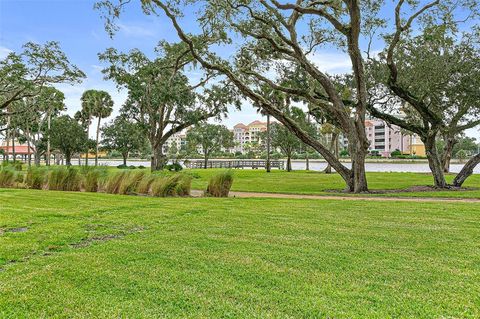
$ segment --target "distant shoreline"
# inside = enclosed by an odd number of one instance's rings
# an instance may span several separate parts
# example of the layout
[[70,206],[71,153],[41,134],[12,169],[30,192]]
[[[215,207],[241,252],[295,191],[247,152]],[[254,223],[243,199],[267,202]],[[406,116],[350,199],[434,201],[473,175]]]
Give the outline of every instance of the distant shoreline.
[[[410,164],[423,164],[428,163],[428,159],[370,159],[368,158],[364,161],[367,163],[373,163]],[[123,158],[99,158],[99,161],[123,161]],[[131,162],[149,162],[149,159],[129,158],[128,161]],[[208,161],[225,161],[238,160],[233,158],[213,158]],[[309,159],[310,163],[326,163],[325,159]],[[454,159],[451,162],[451,164],[464,164],[468,160],[461,161]],[[292,162],[303,163],[307,160],[303,159],[292,159]],[[351,159],[347,158],[344,159],[340,159],[341,162],[346,163],[351,163]],[[190,160],[202,160],[200,157],[195,159],[187,159]],[[259,160],[257,159],[240,159],[243,160]],[[286,158],[281,158],[277,160],[282,160],[286,161]]]

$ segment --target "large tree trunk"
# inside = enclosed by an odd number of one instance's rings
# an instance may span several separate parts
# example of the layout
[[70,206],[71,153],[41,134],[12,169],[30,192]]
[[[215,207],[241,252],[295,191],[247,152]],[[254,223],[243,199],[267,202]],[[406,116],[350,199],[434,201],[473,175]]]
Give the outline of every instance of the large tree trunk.
[[349,149],[351,160],[352,165],[351,172],[353,180],[353,189],[350,190],[356,193],[368,192],[368,185],[366,176],[365,165],[365,158],[367,154],[368,150],[368,141],[365,135],[365,129],[362,125],[363,128],[356,129],[357,132],[359,129],[363,130],[361,134],[357,134],[356,132],[353,132],[348,135],[349,143]]
[[96,133],[96,144],[95,161],[95,166],[98,166],[98,160],[99,142],[99,137],[100,129],[101,117],[98,117],[98,123]]
[[163,170],[165,166],[167,161],[166,157],[163,153],[163,144],[159,144],[161,145],[155,145],[153,152],[152,165],[151,169],[152,171],[156,171]]
[[310,169],[310,164],[309,159],[308,148],[306,144],[305,147],[305,154],[306,168],[305,166],[306,171],[309,171]]
[[27,123],[26,127],[26,131],[27,147],[27,153],[28,167],[31,167],[31,148],[30,135],[30,131],[28,123]]
[[15,128],[12,132],[12,150],[13,160],[14,164],[16,160],[16,154],[15,143],[16,133]]
[[[331,141],[329,150],[338,158],[338,152],[337,147],[338,149],[338,133],[332,133],[332,139]],[[327,162],[327,166],[324,170],[324,173],[329,174],[333,173],[332,172],[332,168],[331,164]]]
[[430,134],[429,136],[422,138],[423,143],[424,143],[429,164],[430,169],[432,173],[434,180],[434,186],[437,188],[447,188],[447,183],[445,178],[444,173],[443,167],[437,151],[436,144],[436,134]]
[[270,146],[271,142],[270,133],[270,116],[271,115],[267,114],[267,151],[266,168],[266,172],[269,173],[271,172],[271,168],[270,153]]
[[71,162],[71,154],[70,152],[66,152],[65,154],[66,164],[67,166],[71,166],[72,165]]
[[448,136],[447,135],[444,139],[445,144],[442,157],[442,165],[445,173],[449,173],[450,171],[450,165],[452,157],[453,149],[457,141],[454,137]]
[[34,161],[36,167],[40,166],[41,156],[39,152],[38,147],[35,148],[34,157]]
[[456,187],[461,187],[467,178],[473,174],[473,171],[476,166],[480,163],[480,153],[470,159],[464,166],[454,179],[453,184]]
[[291,172],[292,171],[291,156],[290,154],[287,154],[287,172]]
[[49,166],[50,166],[51,152],[50,138],[51,120],[51,116],[52,115],[48,114],[47,123],[47,132],[48,130],[47,139],[47,146],[46,155],[47,161],[46,165]]
[[7,118],[7,129],[5,139],[6,137],[6,153],[5,151],[6,159],[7,164],[9,161],[9,156],[10,138],[11,131],[10,124],[10,115],[8,115]]
[[352,162],[352,172],[354,179],[354,192],[357,193],[364,192],[368,192],[368,185],[366,176],[365,165],[365,161],[366,151],[358,151],[351,156]]
[[123,161],[123,165],[126,166],[127,166],[127,163],[128,153],[122,153]]
[[88,166],[89,150],[88,139],[89,141],[89,130],[90,124],[88,124],[87,127],[86,131],[87,139],[86,153],[84,154],[86,155],[85,160],[85,166]]
[[208,153],[205,152],[204,159],[204,169],[207,169],[208,167]]

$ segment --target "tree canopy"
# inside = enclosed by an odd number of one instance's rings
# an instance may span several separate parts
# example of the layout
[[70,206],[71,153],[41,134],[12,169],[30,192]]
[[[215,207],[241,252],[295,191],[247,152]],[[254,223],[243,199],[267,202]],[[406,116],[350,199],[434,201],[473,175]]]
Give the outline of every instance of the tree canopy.
[[163,153],[163,146],[169,137],[203,120],[214,117],[219,117],[227,111],[227,106],[236,103],[235,95],[229,83],[225,82],[207,85],[210,80],[215,77],[215,73],[206,72],[205,77],[192,84],[184,72],[185,68],[192,64],[192,58],[184,43],[171,44],[162,41],[157,49],[158,55],[157,59],[151,60],[138,50],[133,50],[128,53],[120,53],[115,49],[111,48],[100,55],[100,59],[111,64],[104,71],[106,78],[114,80],[118,86],[128,89],[128,98],[121,111],[124,115],[140,124],[144,129],[153,151],[152,160],[152,169],[162,169],[166,162],[166,157]]
[[74,154],[82,151],[89,142],[83,127],[73,118],[67,115],[63,115],[56,118],[52,121],[51,132],[51,139],[52,147],[60,151],[65,155],[66,163],[67,165],[71,165],[71,159]]
[[12,52],[8,54],[6,58],[0,61],[0,117],[10,114],[8,108],[13,102],[21,100],[25,98],[31,98],[39,95],[45,86],[50,86],[54,84],[65,83],[73,84],[81,82],[85,75],[81,70],[70,62],[65,54],[61,49],[58,42],[51,41],[41,45],[31,42],[26,43],[23,47],[23,51],[19,53]]
[[127,159],[132,152],[139,151],[145,143],[144,135],[139,124],[122,116],[117,116],[114,120],[107,125],[103,126],[101,130],[102,132],[102,143],[104,148],[108,150],[115,150],[121,153],[123,159],[124,165],[126,165]]
[[208,160],[212,153],[222,151],[220,150],[230,148],[234,146],[233,139],[233,132],[223,125],[219,125],[206,123],[197,123],[187,134],[187,144],[190,149],[197,150],[200,146],[200,151],[204,157],[204,168],[207,168]]
[[[389,30],[385,13],[395,16],[402,32],[411,32],[413,23],[425,19],[441,24],[442,18],[451,14],[454,7],[464,6],[475,9],[472,1],[446,2],[439,5],[439,0],[428,3],[398,0],[394,10],[383,1],[321,1],[303,0],[294,2],[253,0],[245,1],[220,0],[216,1],[172,1],[153,0],[141,2],[146,14],[165,14],[194,59],[206,69],[219,73],[232,82],[243,95],[275,118],[305,143],[311,146],[323,156],[343,178],[349,191],[360,192],[368,190],[364,164],[369,145],[365,130],[365,121],[369,99],[368,78],[365,72],[365,59],[362,52],[369,49],[368,35],[375,34],[375,30],[382,29],[382,35],[387,35],[387,41],[398,38],[397,32]],[[335,124],[349,140],[349,151],[352,157],[352,170],[343,165],[331,150],[318,139],[305,132],[284,110],[277,107],[260,89],[263,84],[292,98],[308,102],[309,107],[320,109],[335,119]],[[330,75],[313,61],[316,54],[324,47],[333,47],[347,53],[352,67],[350,86],[351,93],[345,96],[345,86],[338,84],[335,77]],[[128,0],[102,0],[95,6],[102,11],[109,31],[115,31],[115,20],[128,5]],[[191,12],[191,6],[201,7],[196,18],[200,31],[193,35],[186,32],[182,24],[182,12]],[[218,48],[228,47],[237,39],[236,53],[229,58],[224,58],[218,54]],[[304,85],[293,84],[287,80],[293,70],[299,70]],[[416,31],[423,32],[423,25],[416,24]]]

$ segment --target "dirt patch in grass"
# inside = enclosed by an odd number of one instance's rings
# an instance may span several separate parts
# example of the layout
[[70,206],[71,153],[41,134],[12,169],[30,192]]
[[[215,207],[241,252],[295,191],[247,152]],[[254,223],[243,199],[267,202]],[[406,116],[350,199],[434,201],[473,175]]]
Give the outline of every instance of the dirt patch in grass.
[[[400,193],[423,192],[427,192],[450,191],[454,192],[459,191],[475,191],[480,189],[476,187],[459,187],[451,186],[445,189],[440,189],[433,186],[425,185],[419,185],[401,189],[393,189],[375,190],[371,190],[362,194],[395,194]],[[331,193],[345,193],[345,190],[332,189],[330,190],[326,190],[326,192]]]
[[96,242],[106,242],[111,240],[118,239],[122,238],[130,234],[140,232],[144,230],[144,228],[142,227],[136,227],[116,234],[108,234],[99,236],[95,236],[87,238],[82,239],[81,241],[76,243],[70,244],[70,247],[75,248],[75,249],[87,247],[91,245]]
[[0,228],[0,235],[3,235],[5,233],[19,233],[28,231],[28,228],[26,227],[17,227],[15,228]]

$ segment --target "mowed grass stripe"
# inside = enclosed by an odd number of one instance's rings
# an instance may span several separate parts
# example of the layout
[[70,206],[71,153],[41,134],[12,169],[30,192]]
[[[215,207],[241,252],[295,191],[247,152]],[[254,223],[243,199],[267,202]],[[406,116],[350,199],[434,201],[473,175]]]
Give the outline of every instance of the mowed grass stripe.
[[[64,193],[52,192],[10,190],[1,192],[0,228],[15,227],[31,221],[28,231],[0,235],[0,249],[2,256],[14,247],[18,258],[30,256],[26,261],[4,265],[0,275],[0,317],[166,317],[313,317],[357,318],[414,317],[430,318],[447,317],[478,317],[480,307],[480,259],[480,209],[477,204],[459,203],[341,202],[329,200],[227,199],[164,199],[98,194]],[[79,240],[122,232],[119,237],[103,241],[99,240],[80,248],[71,246]],[[17,243],[34,242],[36,252],[49,251],[48,255],[32,254],[32,246]],[[40,208],[37,212],[31,209],[37,201]],[[57,249],[47,250],[53,241]]]

